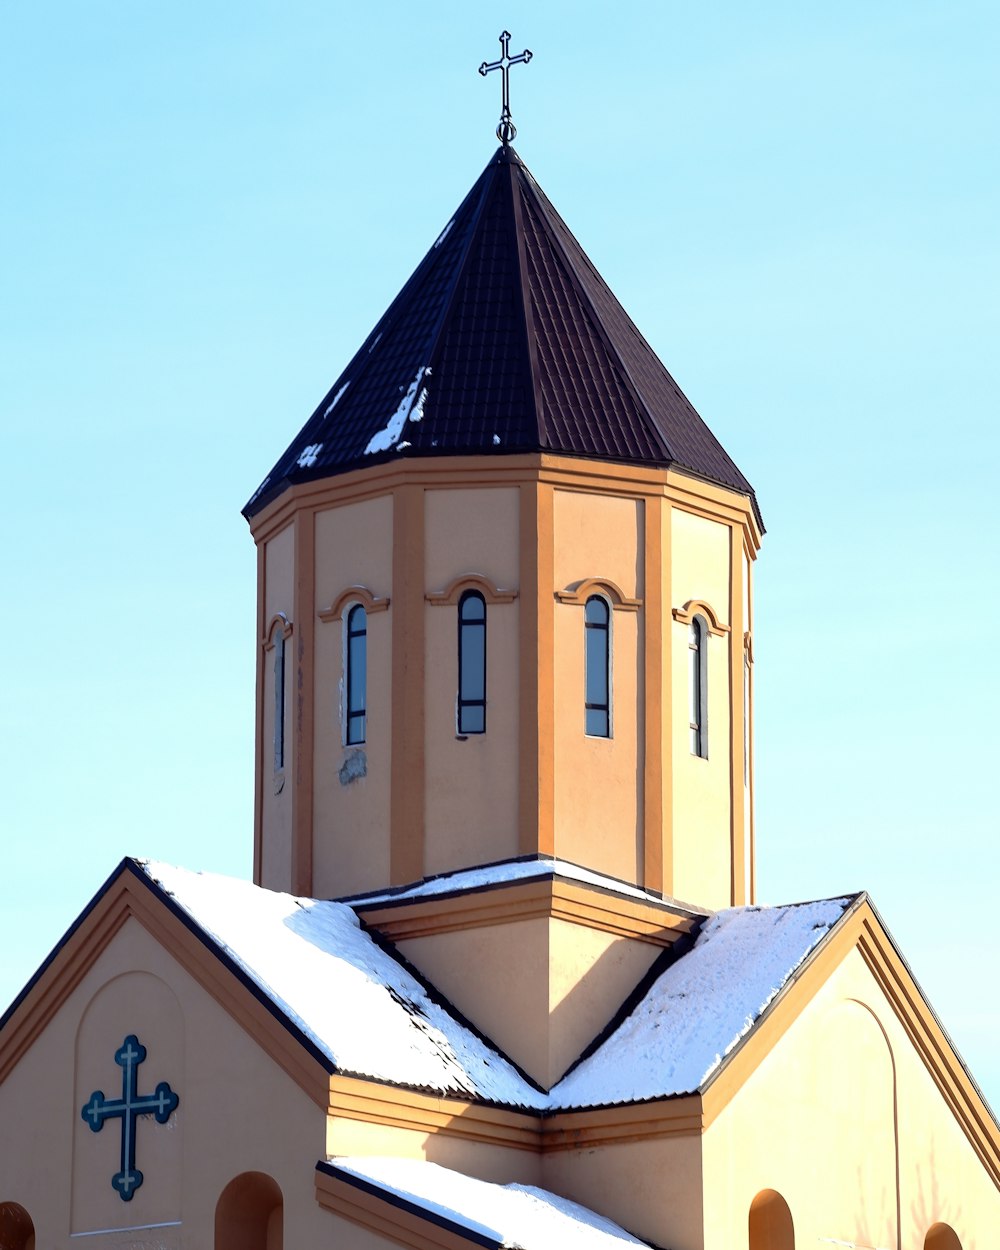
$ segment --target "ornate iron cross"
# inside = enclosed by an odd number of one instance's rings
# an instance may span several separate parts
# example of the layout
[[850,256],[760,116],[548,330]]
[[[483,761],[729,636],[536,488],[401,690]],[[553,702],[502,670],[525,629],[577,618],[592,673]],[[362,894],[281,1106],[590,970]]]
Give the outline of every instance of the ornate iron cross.
[[512,65],[529,62],[534,54],[526,48],[521,54],[511,57],[509,52],[510,33],[505,30],[499,35],[502,51],[499,60],[489,63],[484,61],[479,68],[479,73],[485,77],[490,72],[497,69],[501,70],[502,90],[502,113],[496,133],[502,144],[506,146],[516,137],[516,129],[511,118],[509,99],[509,70]]
[[139,1095],[137,1091],[138,1066],[146,1059],[146,1050],[134,1035],[128,1035],[115,1054],[115,1061],[123,1070],[121,1099],[107,1100],[102,1090],[95,1091],[81,1110],[81,1117],[95,1133],[101,1130],[106,1119],[118,1117],[122,1119],[120,1169],[110,1182],[123,1201],[131,1201],[136,1191],[143,1183],[143,1174],[135,1165],[136,1143],[136,1121],[139,1116],[153,1114],[158,1123],[165,1125],[180,1099],[167,1082],[159,1082],[153,1094]]

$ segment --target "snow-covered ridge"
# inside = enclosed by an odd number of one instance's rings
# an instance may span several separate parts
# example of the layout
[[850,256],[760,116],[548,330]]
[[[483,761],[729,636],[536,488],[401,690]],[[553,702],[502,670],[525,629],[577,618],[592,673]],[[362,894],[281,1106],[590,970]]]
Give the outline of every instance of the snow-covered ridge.
[[441,1217],[502,1246],[530,1250],[549,1250],[553,1247],[571,1247],[575,1250],[619,1250],[627,1246],[646,1246],[614,1222],[581,1205],[534,1186],[490,1183],[423,1160],[375,1156],[333,1158],[328,1161],[334,1170],[350,1175],[426,1210],[429,1215]]
[[[503,1055],[433,999],[413,974],[365,932],[350,905],[274,892],[231,878],[144,861],[140,866],[245,973],[303,1035],[342,1073],[540,1112],[664,1098],[694,1092],[705,1084],[855,900],[843,898],[779,907],[742,907],[720,911],[706,920],[691,948],[663,970],[636,1006],[594,1053],[575,1067],[546,1094],[537,1090]],[[562,861],[525,861],[514,865],[527,876],[548,864],[561,873]],[[493,868],[451,876],[464,877],[466,885],[480,873],[491,881]]]
[[[663,901],[659,895],[564,860],[540,859],[509,860],[474,868],[445,873],[407,886],[348,897],[344,899],[357,909],[389,903],[409,901],[528,880],[558,877],[596,886],[607,891],[647,902],[658,903]],[[671,903],[671,910],[678,909]]]

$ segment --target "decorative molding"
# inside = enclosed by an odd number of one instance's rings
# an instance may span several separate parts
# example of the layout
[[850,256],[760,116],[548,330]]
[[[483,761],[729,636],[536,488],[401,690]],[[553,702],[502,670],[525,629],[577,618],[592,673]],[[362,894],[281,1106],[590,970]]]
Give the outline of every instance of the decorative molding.
[[513,602],[518,596],[518,591],[501,589],[483,575],[476,573],[466,573],[456,578],[445,590],[426,593],[425,600],[433,606],[456,606],[465,590],[479,590],[487,604],[500,604]]
[[333,601],[330,607],[316,613],[320,620],[327,622],[341,619],[344,609],[348,603],[354,601],[361,604],[369,615],[387,610],[390,605],[390,600],[388,596],[378,597],[369,589],[362,585],[352,585],[344,589]]
[[579,606],[584,606],[591,596],[598,594],[609,599],[614,610],[637,611],[642,605],[642,599],[628,597],[615,582],[605,578],[586,578],[572,585],[569,589],[555,592],[556,599],[561,603]]
[[282,637],[287,640],[293,634],[293,626],[285,614],[279,612],[273,616],[268,624],[260,643],[264,648],[269,650],[274,647],[276,631],[280,627]]
[[398,901],[387,900],[369,905],[359,902],[352,906],[368,926],[393,942],[428,936],[537,919],[557,919],[583,927],[659,946],[668,946],[691,931],[699,917],[661,902],[614,894],[585,884],[547,876],[475,889],[459,889],[453,894]]
[[672,615],[675,620],[684,624],[690,625],[696,615],[700,615],[706,620],[710,633],[719,636],[725,635],[730,632],[730,626],[722,623],[714,609],[706,601],[694,599],[686,602],[681,609],[676,608],[672,609]]

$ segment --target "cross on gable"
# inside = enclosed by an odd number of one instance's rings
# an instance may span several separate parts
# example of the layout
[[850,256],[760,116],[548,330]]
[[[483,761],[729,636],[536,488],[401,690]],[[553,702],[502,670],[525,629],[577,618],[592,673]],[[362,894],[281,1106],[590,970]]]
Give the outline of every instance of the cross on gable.
[[121,1118],[120,1170],[110,1182],[123,1201],[130,1201],[143,1182],[143,1173],[135,1166],[136,1144],[136,1121],[139,1116],[152,1114],[158,1123],[166,1124],[180,1099],[167,1082],[160,1082],[152,1094],[139,1095],[137,1091],[138,1068],[146,1058],[146,1050],[135,1035],[128,1035],[115,1054],[115,1061],[122,1069],[122,1094],[120,1099],[108,1100],[100,1089],[94,1092],[81,1110],[81,1116],[93,1132],[100,1132],[108,1118]]
[[502,113],[496,132],[498,138],[506,147],[516,136],[516,130],[511,118],[509,99],[509,71],[511,66],[520,63],[528,64],[532,57],[532,52],[527,49],[512,58],[509,54],[510,33],[505,30],[499,36],[502,51],[499,59],[493,62],[483,62],[479,68],[479,73],[484,77],[490,72],[499,69],[501,73],[502,91]]

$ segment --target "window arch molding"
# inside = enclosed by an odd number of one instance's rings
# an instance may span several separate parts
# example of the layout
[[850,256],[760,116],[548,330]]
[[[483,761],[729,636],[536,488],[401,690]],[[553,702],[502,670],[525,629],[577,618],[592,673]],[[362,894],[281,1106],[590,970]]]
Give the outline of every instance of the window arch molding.
[[709,633],[720,637],[730,632],[730,626],[724,623],[714,609],[707,601],[699,599],[690,599],[680,608],[673,608],[672,613],[673,619],[683,624],[690,625],[696,616],[704,617]]
[[456,578],[443,590],[430,592],[425,595],[425,601],[432,606],[457,606],[467,591],[478,591],[487,605],[512,603],[518,596],[518,591],[513,589],[502,589],[484,575],[477,573],[465,573]]
[[293,625],[284,613],[280,612],[274,615],[268,623],[261,641],[263,647],[267,650],[273,649],[277,644],[279,636],[284,641],[293,635]]
[[359,584],[346,587],[335,597],[329,607],[318,612],[319,619],[325,622],[341,620],[348,605],[356,603],[364,607],[368,616],[387,610],[391,604],[388,596],[378,597],[368,587]]
[[596,597],[604,598],[608,602],[611,609],[636,612],[642,605],[642,599],[628,597],[616,583],[607,578],[589,577],[575,583],[565,590],[555,592],[556,598],[560,603],[584,607],[589,599]]

